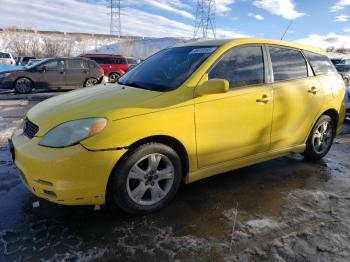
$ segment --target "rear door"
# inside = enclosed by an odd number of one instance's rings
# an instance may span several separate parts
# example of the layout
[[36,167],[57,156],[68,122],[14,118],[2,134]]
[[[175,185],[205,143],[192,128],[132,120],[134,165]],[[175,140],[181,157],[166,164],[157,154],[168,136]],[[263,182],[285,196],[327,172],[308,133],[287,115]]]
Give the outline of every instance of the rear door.
[[83,87],[83,85],[85,81],[89,76],[89,69],[87,65],[83,59],[75,58],[77,59],[67,59],[65,65],[65,75],[66,87],[68,88],[72,88]]
[[268,46],[273,74],[274,109],[271,136],[271,150],[275,150],[299,145],[304,143],[309,132],[320,110],[324,100],[324,92],[318,78],[314,75],[312,70],[301,51],[297,49],[293,49],[279,46]]

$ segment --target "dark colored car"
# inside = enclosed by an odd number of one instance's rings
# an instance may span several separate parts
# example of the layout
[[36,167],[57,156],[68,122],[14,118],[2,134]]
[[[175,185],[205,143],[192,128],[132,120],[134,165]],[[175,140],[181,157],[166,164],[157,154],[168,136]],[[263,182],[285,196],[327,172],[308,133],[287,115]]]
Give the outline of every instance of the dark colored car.
[[337,70],[344,80],[345,84],[348,85],[350,84],[350,63],[349,65],[343,64],[340,64],[336,65],[336,67]]
[[16,58],[16,65],[22,66],[26,66],[28,64],[29,60],[33,59],[37,59],[35,57],[29,56],[20,56]]
[[105,75],[108,76],[108,81],[112,83],[116,82],[117,80],[129,70],[140,62],[137,59],[119,55],[103,54],[83,54],[85,55],[81,55],[81,57],[89,58],[97,63],[103,68],[104,72]]
[[5,71],[0,72],[0,88],[10,89],[14,88],[16,92],[24,94],[25,93],[29,93],[33,88],[40,89],[40,88],[49,89],[55,88],[60,89],[71,89],[85,87],[90,87],[100,82],[103,77],[103,70],[97,63],[91,60],[83,58],[49,58],[33,65],[22,69]]

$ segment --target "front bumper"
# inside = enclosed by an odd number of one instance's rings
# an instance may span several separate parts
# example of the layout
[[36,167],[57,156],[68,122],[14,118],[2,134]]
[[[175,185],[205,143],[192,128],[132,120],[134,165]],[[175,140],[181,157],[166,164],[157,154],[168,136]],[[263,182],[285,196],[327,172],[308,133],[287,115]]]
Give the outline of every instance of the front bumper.
[[43,147],[38,145],[40,138],[36,137],[29,139],[23,134],[21,129],[17,129],[12,137],[14,158],[14,162],[21,172],[22,180],[29,190],[38,197],[43,198],[56,203],[68,205],[100,205],[105,203],[105,198],[108,179],[116,162],[124,154],[125,150],[105,151],[89,151],[80,145],[64,148],[51,148]]

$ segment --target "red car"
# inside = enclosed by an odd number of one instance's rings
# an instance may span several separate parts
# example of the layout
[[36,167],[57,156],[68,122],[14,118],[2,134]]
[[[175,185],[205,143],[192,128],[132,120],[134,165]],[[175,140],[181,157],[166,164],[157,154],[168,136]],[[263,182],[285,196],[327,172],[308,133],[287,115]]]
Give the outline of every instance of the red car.
[[134,58],[131,58],[119,55],[103,54],[83,54],[85,55],[81,55],[81,57],[89,58],[89,59],[93,60],[101,66],[104,71],[104,75],[109,77],[108,78],[109,82],[113,83],[117,81],[119,77],[120,77],[126,73],[127,71],[133,67],[138,64],[138,60]]

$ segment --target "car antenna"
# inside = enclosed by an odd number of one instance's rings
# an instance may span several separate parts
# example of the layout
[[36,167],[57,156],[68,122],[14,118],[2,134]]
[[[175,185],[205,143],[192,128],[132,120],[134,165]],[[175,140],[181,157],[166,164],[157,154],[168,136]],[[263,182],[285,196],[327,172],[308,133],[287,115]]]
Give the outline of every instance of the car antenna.
[[293,22],[293,20],[291,20],[283,34],[281,38],[281,40],[283,40],[285,36]]

